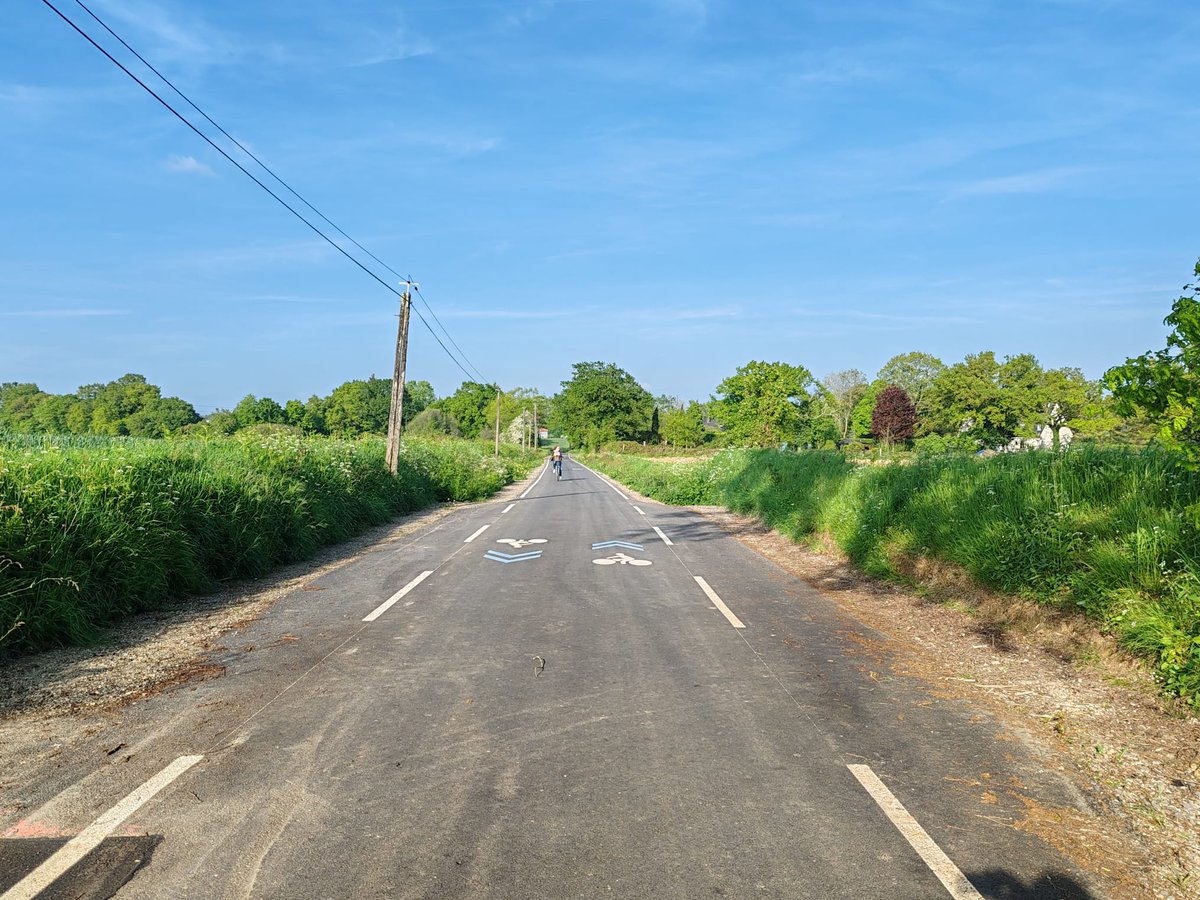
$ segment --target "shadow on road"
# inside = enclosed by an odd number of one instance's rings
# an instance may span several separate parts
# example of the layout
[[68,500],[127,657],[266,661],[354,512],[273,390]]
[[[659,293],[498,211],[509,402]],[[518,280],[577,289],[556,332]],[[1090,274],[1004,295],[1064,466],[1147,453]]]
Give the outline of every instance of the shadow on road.
[[976,889],[991,900],[1097,900],[1097,896],[1072,877],[1060,872],[1047,872],[1028,883],[1004,869],[992,869],[966,876]]

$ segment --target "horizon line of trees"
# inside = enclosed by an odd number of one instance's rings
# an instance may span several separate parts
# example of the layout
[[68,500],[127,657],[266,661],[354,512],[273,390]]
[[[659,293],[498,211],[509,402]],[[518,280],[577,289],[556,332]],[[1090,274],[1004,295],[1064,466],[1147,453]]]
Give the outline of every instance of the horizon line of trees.
[[[628,372],[609,362],[579,362],[556,395],[548,398],[534,389],[500,390],[497,385],[466,381],[451,395],[438,399],[429,381],[415,380],[406,383],[403,414],[406,433],[490,438],[498,415],[504,440],[520,444],[532,440],[533,416],[581,447],[594,449],[611,442],[631,441],[687,448],[710,444],[740,446],[863,447],[866,440],[936,451],[1002,448],[1015,438],[1034,437],[1039,429],[1068,427],[1080,440],[1138,446],[1156,439],[1200,467],[1200,280],[1186,286],[1164,321],[1173,328],[1165,348],[1129,360],[1091,381],[1076,367],[1044,369],[1031,353],[997,358],[993,351],[981,351],[951,365],[918,350],[893,356],[870,380],[858,369],[839,370],[818,381],[804,365],[752,360],[721,381],[707,403],[652,395]],[[247,394],[232,410],[217,410],[203,418],[183,399],[165,396],[142,375],[128,374],[110,383],[83,385],[74,394],[50,395],[31,383],[0,383],[0,431],[161,437],[179,434],[225,434],[261,425],[288,426],[309,434],[345,437],[387,433],[391,380],[372,377],[345,382],[325,397],[279,402]]]
[[[248,394],[231,409],[219,408],[202,418],[191,403],[176,397],[162,397],[161,389],[139,374],[128,374],[108,383],[86,384],[71,394],[53,394],[41,390],[35,383],[0,382],[0,432],[119,436],[158,438],[179,435],[226,435],[257,426],[285,426],[306,434],[347,438],[386,434],[391,405],[391,380],[374,377],[344,382],[327,396],[312,395],[307,401],[292,399],[282,404],[273,399]],[[402,418],[406,433],[474,437],[493,436],[498,386],[465,381],[453,394],[438,399],[430,382],[417,379],[406,382]],[[548,407],[549,401],[534,390],[520,388],[500,394],[501,422],[509,428],[538,402]],[[509,439],[521,443],[520,432]]]
[[1005,447],[1014,437],[1036,437],[1042,426],[1069,427],[1079,439],[1118,444],[1144,444],[1151,435],[1151,425],[1135,411],[1124,411],[1103,380],[1088,380],[1078,368],[1044,369],[1031,353],[997,359],[993,351],[982,351],[950,366],[929,353],[911,352],[892,357],[871,380],[856,368],[834,372],[818,381],[804,365],[752,360],[721,381],[709,401],[683,403],[671,396],[652,397],[627,371],[604,361],[578,363],[554,400],[554,423],[576,444],[590,449],[621,441],[691,448],[705,445],[866,449],[872,442],[887,447],[906,443],[933,452]]

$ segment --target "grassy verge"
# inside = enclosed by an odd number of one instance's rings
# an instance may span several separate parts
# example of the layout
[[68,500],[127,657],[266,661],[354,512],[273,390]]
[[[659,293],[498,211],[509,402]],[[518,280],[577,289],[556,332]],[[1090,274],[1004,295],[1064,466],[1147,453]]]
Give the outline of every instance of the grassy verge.
[[796,540],[827,533],[858,566],[873,574],[899,578],[901,560],[925,557],[951,562],[991,589],[1082,613],[1118,636],[1127,647],[1153,661],[1164,690],[1200,706],[1200,477],[1181,468],[1168,454],[1084,449],[1066,454],[1028,453],[979,460],[967,457],[941,457],[902,466],[862,466],[834,453],[781,454],[773,451],[730,450],[705,461],[665,463],[619,455],[601,455],[588,462],[642,493],[672,504],[712,504],[753,515]]
[[300,438],[285,434],[257,434],[202,441],[169,441],[0,437],[0,653],[96,640],[99,627],[156,606],[175,594],[204,592],[223,580],[261,575],[278,564],[304,559],[320,547],[441,500],[473,500],[487,496],[528,471],[535,457],[509,449],[498,459],[482,447],[463,441],[403,443],[397,478],[386,472],[383,440],[352,442]]

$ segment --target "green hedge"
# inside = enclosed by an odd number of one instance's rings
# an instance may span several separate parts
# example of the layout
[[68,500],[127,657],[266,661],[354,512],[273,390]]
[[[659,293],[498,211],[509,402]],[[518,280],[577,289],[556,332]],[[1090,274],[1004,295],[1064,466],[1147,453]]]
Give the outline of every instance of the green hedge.
[[134,613],[156,607],[173,595],[207,591],[223,580],[262,575],[276,565],[307,558],[320,546],[340,541],[401,514],[444,500],[476,500],[526,473],[536,459],[510,448],[497,460],[489,449],[468,441],[404,442],[396,478],[387,473],[382,439],[353,442],[262,433],[204,440],[71,439],[0,437],[0,649],[11,651],[95,640],[101,627]]
[[959,565],[980,583],[998,591],[1081,611],[1117,635],[1127,646],[1153,660],[1165,690],[1200,705],[1200,477],[1184,469],[1170,454],[1084,448],[1063,454],[1037,452],[1005,455],[986,460],[957,455],[923,459],[908,465],[860,465],[834,452],[787,453],[747,450],[726,451],[705,462],[667,463],[616,455],[597,456],[589,462],[638,491],[667,503],[719,505],[754,516],[798,541],[827,532],[857,565],[876,575],[896,577],[892,564],[896,553],[942,559]]

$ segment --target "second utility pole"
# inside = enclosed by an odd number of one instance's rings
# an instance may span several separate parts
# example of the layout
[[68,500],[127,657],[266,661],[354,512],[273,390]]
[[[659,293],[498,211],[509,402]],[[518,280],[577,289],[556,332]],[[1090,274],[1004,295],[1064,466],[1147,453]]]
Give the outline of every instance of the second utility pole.
[[401,296],[401,310],[398,331],[388,430],[387,455],[387,464],[391,475],[397,474],[400,436],[402,425],[402,408],[404,391],[410,304],[410,290],[413,282],[405,282],[405,288]]
[[496,400],[496,415],[495,438],[495,456],[499,457],[500,433],[500,412],[501,390],[497,385]]

